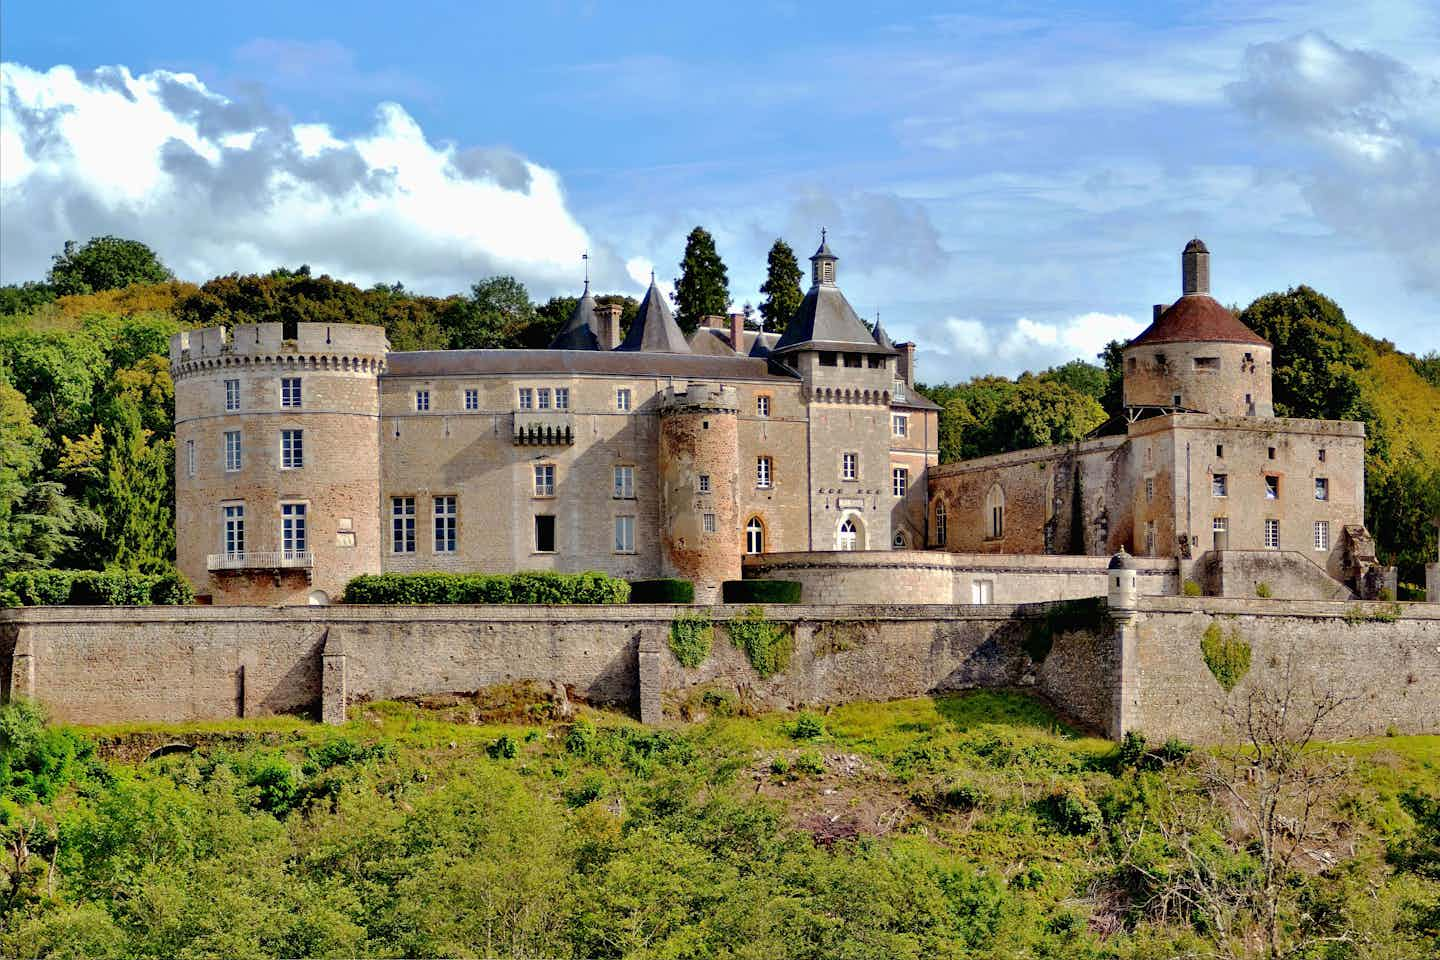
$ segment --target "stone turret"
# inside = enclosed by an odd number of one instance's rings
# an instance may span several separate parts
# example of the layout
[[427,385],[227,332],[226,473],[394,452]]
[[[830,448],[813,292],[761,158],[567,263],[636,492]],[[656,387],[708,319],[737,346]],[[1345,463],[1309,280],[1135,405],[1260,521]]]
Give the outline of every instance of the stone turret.
[[1107,601],[1112,614],[1128,616],[1138,608],[1138,571],[1134,559],[1123,549],[1113,556],[1108,566],[1107,577]]
[[1210,256],[1207,246],[1198,238],[1194,238],[1187,244],[1182,253],[1182,295],[1210,295]]
[[670,387],[661,400],[658,472],[660,481],[661,561],[664,575],[693,580],[698,603],[716,602],[722,581],[741,577],[741,549],[738,512],[739,477],[738,394],[734,387],[693,382],[682,392]]

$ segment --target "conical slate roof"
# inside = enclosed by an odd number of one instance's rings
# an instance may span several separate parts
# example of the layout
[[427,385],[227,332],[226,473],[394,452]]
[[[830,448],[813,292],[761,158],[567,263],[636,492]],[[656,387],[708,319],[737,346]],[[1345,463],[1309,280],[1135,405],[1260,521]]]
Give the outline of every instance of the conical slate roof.
[[893,341],[884,330],[881,323],[878,315],[873,332],[873,338],[877,344],[891,350],[895,350],[895,345]]
[[675,321],[664,295],[659,289],[652,276],[652,282],[641,303],[636,317],[632,323],[625,339],[616,349],[620,351],[686,354],[693,352]]
[[1175,342],[1225,342],[1271,346],[1268,342],[1254,332],[1237,318],[1232,312],[1208,295],[1191,294],[1178,299],[1126,346]]
[[595,301],[589,290],[589,283],[587,279],[583,294],[569,319],[556,336],[550,345],[550,349],[573,350],[600,350],[600,344],[595,332],[597,325],[595,310]]
[[837,287],[826,284],[815,284],[806,295],[772,352],[780,355],[800,350],[831,350],[860,353],[896,354],[894,347],[883,345],[877,341]]

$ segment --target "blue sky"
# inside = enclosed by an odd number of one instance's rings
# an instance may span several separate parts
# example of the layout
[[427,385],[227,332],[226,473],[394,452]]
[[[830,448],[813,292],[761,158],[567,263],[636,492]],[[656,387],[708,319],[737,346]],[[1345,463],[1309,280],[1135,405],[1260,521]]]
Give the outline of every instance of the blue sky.
[[737,304],[757,300],[767,246],[781,235],[806,256],[828,226],[851,303],[921,346],[922,377],[932,380],[1044,367],[1139,331],[1153,304],[1178,295],[1178,251],[1193,234],[1210,244],[1216,296],[1241,305],[1264,292],[1306,282],[1335,297],[1359,326],[1413,351],[1440,349],[1440,6],[1432,2],[1188,4],[579,4],[541,1],[523,4],[5,4],[0,13],[5,102],[0,127],[0,273],[7,282],[37,276],[64,239],[111,231],[147,240],[185,277],[305,262],[356,281],[397,280],[429,292],[451,292],[495,271],[516,273],[538,298],[575,290],[588,248],[599,287],[637,292],[653,263],[662,278],[674,277],[686,232],[699,222],[716,234]]

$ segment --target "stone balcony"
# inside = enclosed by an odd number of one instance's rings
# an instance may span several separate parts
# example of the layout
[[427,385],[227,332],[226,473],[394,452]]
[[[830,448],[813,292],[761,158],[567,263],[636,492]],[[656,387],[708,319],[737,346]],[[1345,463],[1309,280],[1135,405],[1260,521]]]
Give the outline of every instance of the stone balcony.
[[288,551],[242,552],[212,554],[207,557],[207,569],[212,572],[223,571],[278,570],[285,569],[300,569],[309,570],[313,568],[313,555],[309,550],[300,551],[290,550]]
[[512,437],[514,445],[572,445],[574,441],[573,416],[568,410],[521,410],[514,413]]

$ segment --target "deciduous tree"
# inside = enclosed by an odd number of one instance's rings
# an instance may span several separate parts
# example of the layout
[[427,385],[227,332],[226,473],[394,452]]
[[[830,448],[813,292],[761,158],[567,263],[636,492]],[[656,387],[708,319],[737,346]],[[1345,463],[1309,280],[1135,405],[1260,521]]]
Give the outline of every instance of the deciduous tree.
[[172,279],[173,275],[148,246],[142,242],[106,235],[93,238],[82,245],[70,240],[65,243],[62,253],[55,255],[47,280],[58,296],[62,296],[122,288],[132,284],[159,283]]

